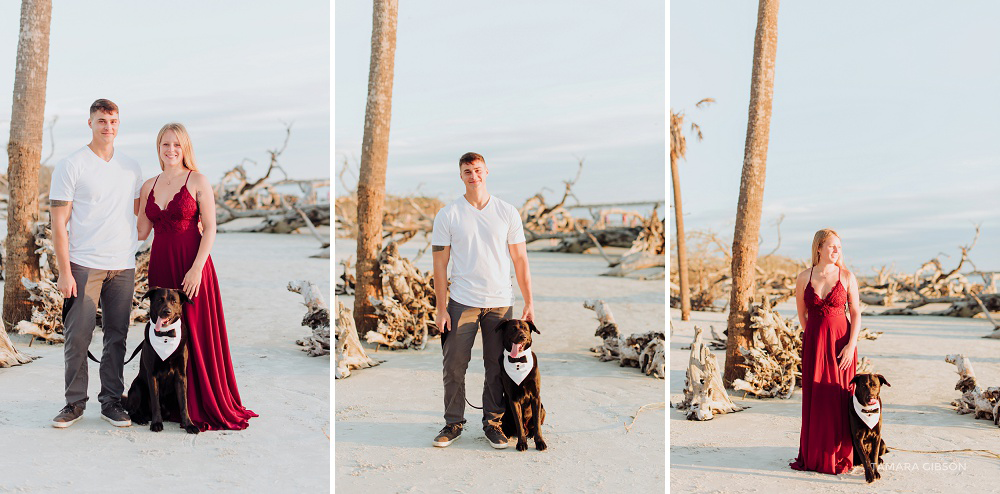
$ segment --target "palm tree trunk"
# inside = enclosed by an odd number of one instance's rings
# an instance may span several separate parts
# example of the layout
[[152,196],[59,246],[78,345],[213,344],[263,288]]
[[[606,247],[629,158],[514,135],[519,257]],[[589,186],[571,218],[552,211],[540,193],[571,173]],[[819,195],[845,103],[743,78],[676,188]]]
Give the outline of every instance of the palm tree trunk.
[[30,319],[32,305],[27,291],[20,281],[24,276],[33,281],[39,280],[39,268],[33,234],[34,225],[38,220],[38,175],[42,150],[51,11],[51,0],[22,0],[9,144],[7,149],[9,158],[8,171],[9,197],[6,245],[7,257],[4,267],[5,288],[2,313],[5,327],[12,329],[17,322]]
[[678,276],[679,274],[681,310],[681,320],[686,321],[690,320],[691,305],[690,300],[690,291],[688,275],[688,267],[686,253],[686,245],[683,220],[681,193],[679,179],[679,173],[675,153],[671,153],[670,160],[671,168],[677,242]]
[[741,345],[748,349],[752,336],[748,327],[749,305],[753,295],[754,271],[758,253],[758,244],[764,186],[772,102],[777,33],[778,0],[760,0],[759,4],[756,30],[747,134],[732,252],[732,287],[731,294],[724,382],[727,387],[731,385],[732,381],[745,375],[744,369],[737,366],[744,361],[738,349]]
[[389,139],[398,4],[397,0],[374,0],[369,82],[358,188],[358,232],[356,274],[357,281],[354,308],[354,315],[358,333],[361,338],[369,331],[377,328],[377,319],[369,297],[381,298],[381,275],[377,259],[382,243],[382,227]]

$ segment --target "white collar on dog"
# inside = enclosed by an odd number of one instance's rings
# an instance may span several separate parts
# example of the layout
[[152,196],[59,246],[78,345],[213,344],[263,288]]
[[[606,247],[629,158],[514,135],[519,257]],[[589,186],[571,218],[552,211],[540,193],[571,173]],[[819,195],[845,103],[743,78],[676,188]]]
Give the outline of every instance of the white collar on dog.
[[[858,401],[857,397],[852,394],[853,405],[855,412],[858,416],[865,424],[869,429],[873,429],[879,422],[881,410],[881,403],[880,401],[874,405],[863,405]],[[862,411],[864,410],[871,410],[868,412]]]
[[162,361],[172,354],[180,345],[180,332],[181,320],[179,317],[173,324],[164,327],[160,327],[159,332],[163,332],[174,331],[174,336],[160,336],[156,335],[156,327],[160,325],[160,321],[158,319],[156,325],[149,324],[148,337],[153,348]]
[[504,370],[516,384],[520,385],[524,380],[534,366],[533,352],[529,348],[521,352],[521,356],[526,357],[526,362],[509,362],[510,352],[506,348],[503,352],[503,362]]

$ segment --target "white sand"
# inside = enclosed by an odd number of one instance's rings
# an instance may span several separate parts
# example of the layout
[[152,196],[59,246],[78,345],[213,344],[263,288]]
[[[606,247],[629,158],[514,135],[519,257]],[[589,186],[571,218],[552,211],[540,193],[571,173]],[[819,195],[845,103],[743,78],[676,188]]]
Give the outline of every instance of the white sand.
[[[305,312],[301,295],[286,291],[287,282],[296,279],[314,280],[324,293],[330,293],[329,260],[307,258],[320,250],[316,239],[308,235],[219,234],[212,256],[220,281],[232,358],[243,404],[259,414],[246,430],[187,434],[174,422],[165,423],[165,431],[153,434],[146,425],[117,429],[100,418],[98,365],[90,362],[90,400],[84,417],[68,429],[53,429],[49,423],[63,405],[63,346],[34,343],[29,349],[23,337],[14,336],[15,345],[26,353],[43,357],[26,365],[0,370],[0,435],[7,458],[0,479],[0,492],[249,492],[325,492],[330,488],[329,455],[330,357],[307,357],[294,342],[311,331],[299,325]],[[130,333],[127,345],[129,352],[140,342],[142,326],[135,325]],[[126,390],[138,371],[138,357],[125,368]],[[100,356],[102,333],[97,332],[90,350]]]
[[[988,449],[1000,454],[1000,430],[990,421],[973,419],[971,415],[958,415],[948,403],[961,395],[953,389],[958,379],[954,366],[943,361],[946,354],[962,353],[969,357],[982,387],[1000,385],[1000,341],[979,338],[993,329],[985,320],[923,316],[865,317],[862,326],[885,332],[877,341],[860,340],[858,356],[872,359],[876,372],[884,375],[892,387],[883,387],[883,436],[890,449],[894,447],[917,450]],[[797,455],[801,415],[801,389],[790,400],[739,399],[743,393],[733,393],[735,403],[753,407],[735,414],[719,415],[707,422],[686,421],[682,412],[670,410],[670,485],[677,492],[857,492],[865,486],[863,468],[857,466],[852,473],[837,476],[791,470],[787,465]],[[874,488],[896,492],[996,492],[996,479],[1000,469],[1000,459],[985,458],[971,453],[920,453],[891,451],[886,455]],[[670,311],[676,326],[670,344],[670,401],[681,401],[689,352],[679,348],[691,344],[696,323],[707,331],[710,324],[720,332],[725,328],[727,314],[694,312],[690,322],[679,322],[679,310]],[[794,305],[786,303],[778,307],[787,316],[794,315]],[[721,366],[725,351],[716,351]]]
[[[543,431],[549,450],[538,452],[530,440],[528,451],[494,450],[482,435],[482,411],[466,407],[467,427],[461,438],[447,448],[433,448],[430,443],[444,423],[440,339],[433,339],[424,351],[381,351],[372,355],[387,361],[379,366],[354,372],[350,378],[335,381],[335,487],[341,492],[619,492],[656,493],[665,491],[665,409],[643,411],[627,436],[623,425],[642,405],[665,401],[665,381],[644,376],[635,369],[597,360],[588,349],[601,341],[593,335],[598,325],[593,312],[582,307],[583,299],[599,297],[610,303],[616,319],[625,332],[641,332],[663,328],[665,315],[664,281],[640,281],[596,276],[608,268],[599,256],[529,252],[537,321],[540,332],[533,340],[542,374],[542,400],[548,413]],[[484,370],[481,347],[477,339],[466,379],[469,401],[480,406]],[[338,260],[354,254],[354,241],[337,239],[335,252]],[[417,240],[403,246],[403,254],[409,258],[425,243]],[[430,268],[430,251],[417,264],[422,269]],[[516,302],[514,315],[519,318],[523,304]],[[351,297],[341,297],[345,304],[352,305]]]

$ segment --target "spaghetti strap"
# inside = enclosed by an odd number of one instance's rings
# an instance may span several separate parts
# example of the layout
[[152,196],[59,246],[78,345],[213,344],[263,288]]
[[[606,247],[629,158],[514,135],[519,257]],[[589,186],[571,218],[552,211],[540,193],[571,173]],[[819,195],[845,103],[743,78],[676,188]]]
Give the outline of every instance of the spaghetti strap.
[[814,267],[813,265],[810,269],[809,285],[810,283],[811,285],[811,279]]
[[160,175],[159,174],[155,177],[153,187],[154,189],[157,182]]
[[190,176],[192,172],[190,170],[189,173],[187,175],[186,180],[184,185],[186,186],[189,180]]

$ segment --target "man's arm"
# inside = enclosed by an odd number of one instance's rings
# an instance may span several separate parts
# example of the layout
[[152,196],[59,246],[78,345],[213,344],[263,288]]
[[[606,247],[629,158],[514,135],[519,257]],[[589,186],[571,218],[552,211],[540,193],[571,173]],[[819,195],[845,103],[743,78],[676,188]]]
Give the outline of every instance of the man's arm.
[[518,284],[525,304],[522,316],[523,320],[533,321],[534,318],[530,271],[529,268],[525,242],[513,244],[508,244],[509,252],[513,263]]
[[64,298],[69,298],[77,295],[77,286],[71,270],[69,255],[68,230],[67,226],[71,215],[72,201],[56,200],[50,200],[50,215],[52,223],[52,231],[54,248],[59,272],[57,283],[58,288]]
[[443,332],[450,330],[452,328],[450,317],[447,311],[448,299],[448,289],[447,268],[450,258],[450,246],[433,245],[432,248],[434,282],[436,302],[436,323],[439,329]]

